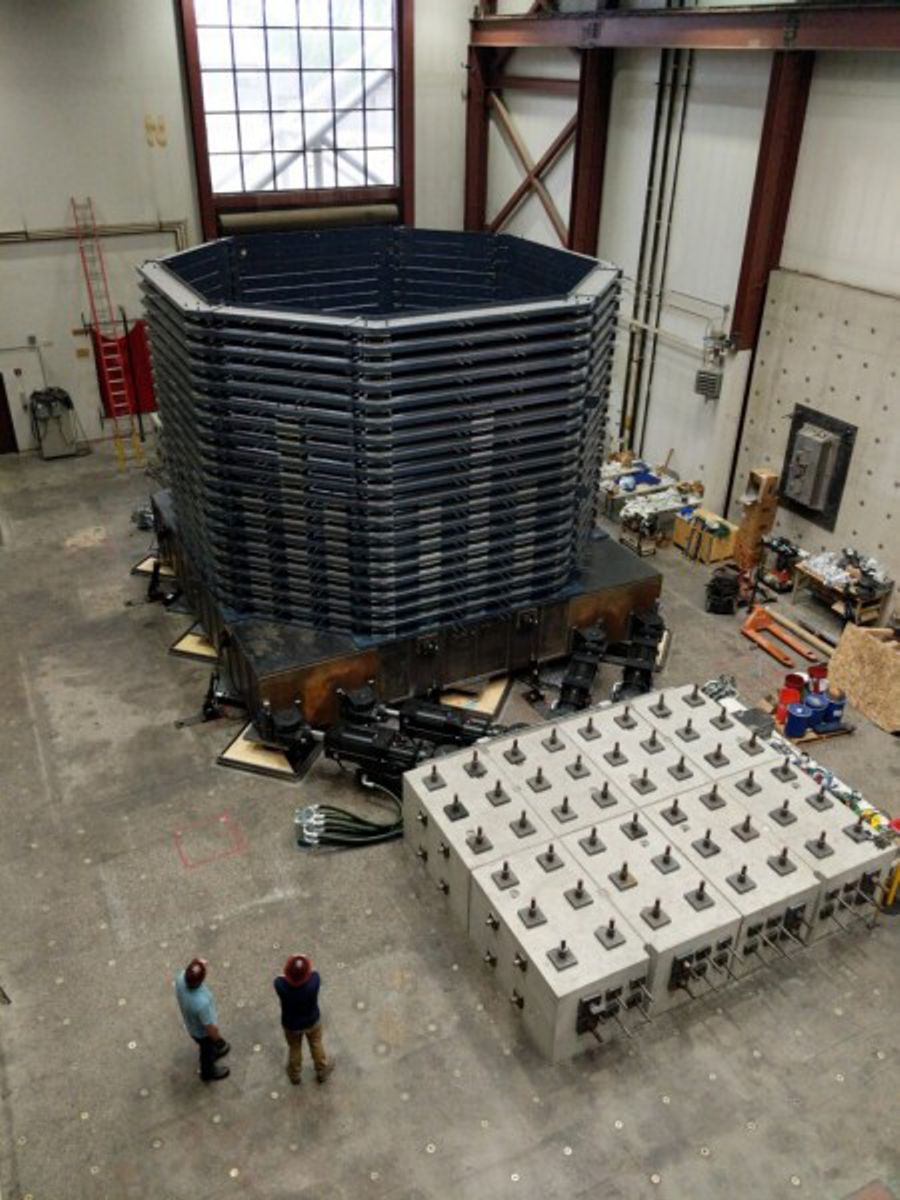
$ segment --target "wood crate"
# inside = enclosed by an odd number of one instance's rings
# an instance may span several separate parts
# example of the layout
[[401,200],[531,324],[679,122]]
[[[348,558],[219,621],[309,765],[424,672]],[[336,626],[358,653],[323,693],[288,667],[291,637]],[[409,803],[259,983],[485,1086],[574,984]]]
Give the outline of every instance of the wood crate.
[[873,629],[847,624],[830,661],[829,670],[829,683],[845,692],[850,703],[874,723],[889,733],[900,733],[900,642],[889,629]]
[[[731,558],[733,554],[737,527],[716,514],[698,507],[691,517],[676,516],[673,533],[673,544],[683,550],[689,557],[705,564],[710,564]],[[717,536],[704,528],[698,537],[697,524],[701,520],[706,524],[716,523],[726,528],[727,532],[725,536]]]

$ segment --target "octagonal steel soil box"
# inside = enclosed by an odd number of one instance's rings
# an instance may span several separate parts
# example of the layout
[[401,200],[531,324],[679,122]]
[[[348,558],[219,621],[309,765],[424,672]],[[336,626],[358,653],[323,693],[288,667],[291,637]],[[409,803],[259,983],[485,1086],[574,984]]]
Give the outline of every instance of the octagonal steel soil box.
[[572,582],[594,519],[618,295],[618,271],[592,259],[509,236],[390,228],[232,236],[143,266],[142,275],[163,430],[163,451],[183,540],[205,584],[222,605],[236,612],[379,639],[480,618],[561,595]]

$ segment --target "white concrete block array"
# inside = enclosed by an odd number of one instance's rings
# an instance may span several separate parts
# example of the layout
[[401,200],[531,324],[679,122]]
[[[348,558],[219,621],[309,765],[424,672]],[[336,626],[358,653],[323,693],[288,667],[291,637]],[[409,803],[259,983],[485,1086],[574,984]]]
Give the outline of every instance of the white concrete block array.
[[636,1027],[670,1008],[701,997],[771,962],[801,951],[809,942],[874,915],[873,898],[894,857],[847,808],[822,791],[725,708],[693,685],[651,693],[633,702],[585,711],[434,760],[404,776],[405,839],[447,901],[455,922],[469,933],[541,1053],[556,1061]]

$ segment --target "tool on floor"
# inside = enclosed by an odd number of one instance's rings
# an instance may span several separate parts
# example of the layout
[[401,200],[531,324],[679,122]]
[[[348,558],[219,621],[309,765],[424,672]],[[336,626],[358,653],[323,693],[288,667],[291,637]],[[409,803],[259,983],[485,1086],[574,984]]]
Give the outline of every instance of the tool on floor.
[[[763,630],[791,649],[803,659],[811,663],[819,663],[822,654],[811,648],[808,635],[787,619],[779,616],[763,606],[755,606],[742,627],[741,632],[764,649],[774,658],[785,666],[792,667],[794,662],[768,638],[761,637]],[[794,630],[797,630],[800,636],[795,635]]]
[[782,665],[791,668],[794,664],[792,658],[774,642],[770,638],[764,637],[760,630],[764,629],[768,631],[775,632],[770,616],[762,606],[755,606],[741,628],[742,635],[756,644]]
[[808,626],[801,622],[796,622],[779,612],[778,613],[768,610],[772,620],[789,632],[793,634],[818,653],[814,656],[816,662],[831,656],[834,646],[822,638],[821,634],[814,631]]
[[126,365],[119,338],[119,328],[112,302],[101,243],[97,229],[94,206],[90,197],[80,203],[72,196],[71,204],[78,246],[88,293],[91,316],[91,325],[96,337],[97,366],[108,417],[112,420],[114,448],[120,468],[124,469],[126,461],[126,439],[130,445],[133,461],[143,462],[143,455],[134,405],[126,373]]

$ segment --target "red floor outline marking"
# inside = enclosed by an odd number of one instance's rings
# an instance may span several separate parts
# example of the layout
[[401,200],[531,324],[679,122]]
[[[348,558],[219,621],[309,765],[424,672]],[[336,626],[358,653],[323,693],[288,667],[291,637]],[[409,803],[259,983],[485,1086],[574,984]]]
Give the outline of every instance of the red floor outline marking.
[[[193,869],[242,854],[248,849],[248,841],[240,827],[232,818],[229,813],[222,813],[176,830],[172,835],[179,858],[186,869]],[[191,859],[186,850],[183,840],[186,834],[196,830],[207,829],[211,826],[226,827],[230,842],[221,852],[199,859]]]

